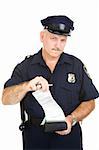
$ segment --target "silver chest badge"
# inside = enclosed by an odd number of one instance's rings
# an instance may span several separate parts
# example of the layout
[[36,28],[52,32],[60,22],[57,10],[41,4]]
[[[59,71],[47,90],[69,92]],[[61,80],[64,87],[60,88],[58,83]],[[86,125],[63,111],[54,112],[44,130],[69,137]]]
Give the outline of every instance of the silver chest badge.
[[76,81],[75,74],[71,73],[68,73],[68,82],[71,83],[75,83]]

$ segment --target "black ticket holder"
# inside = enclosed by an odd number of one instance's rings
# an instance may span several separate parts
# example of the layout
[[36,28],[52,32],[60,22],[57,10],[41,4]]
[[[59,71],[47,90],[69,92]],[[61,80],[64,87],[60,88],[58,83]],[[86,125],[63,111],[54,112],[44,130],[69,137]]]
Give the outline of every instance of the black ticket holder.
[[65,122],[46,122],[44,126],[46,126],[44,128],[45,132],[52,132],[57,131],[66,130],[67,128],[67,123]]

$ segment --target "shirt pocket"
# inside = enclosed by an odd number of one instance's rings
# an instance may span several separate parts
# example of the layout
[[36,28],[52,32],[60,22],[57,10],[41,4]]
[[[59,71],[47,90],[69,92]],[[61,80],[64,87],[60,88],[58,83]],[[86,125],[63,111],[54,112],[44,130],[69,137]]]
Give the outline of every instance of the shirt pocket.
[[58,101],[59,105],[60,104],[64,111],[68,113],[68,112],[73,111],[71,110],[79,104],[79,89],[80,89],[78,84],[77,83],[73,84],[75,83],[69,83],[65,82],[67,83],[61,85],[61,83],[58,88],[57,86],[57,92],[56,93]]
[[66,84],[61,86],[61,89],[65,91],[67,94],[67,91],[70,95],[71,93],[71,101],[75,100],[79,100],[80,86],[80,85],[76,83],[72,84],[74,83],[66,83]]

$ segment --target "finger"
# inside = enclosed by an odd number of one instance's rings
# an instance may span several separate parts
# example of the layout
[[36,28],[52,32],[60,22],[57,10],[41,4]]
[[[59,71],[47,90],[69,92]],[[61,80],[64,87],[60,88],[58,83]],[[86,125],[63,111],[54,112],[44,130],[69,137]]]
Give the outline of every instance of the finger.
[[66,135],[70,133],[71,131],[71,124],[67,123],[67,129],[66,130],[58,131],[54,132],[60,135]]
[[71,129],[69,129],[65,131],[64,134],[65,135],[69,134],[71,131]]
[[42,86],[42,91],[45,91],[49,89],[48,85],[45,83],[43,83]]
[[31,84],[31,91],[36,91],[37,89],[36,85],[35,84]]
[[41,84],[37,84],[39,85],[36,85],[36,89],[39,90],[42,88]]
[[42,87],[43,92],[44,91],[49,89],[49,86],[47,80],[46,80],[42,77],[40,77],[40,83]]
[[56,131],[55,133],[59,134],[60,135],[66,135],[66,134],[64,130],[62,131]]
[[71,125],[69,124],[68,123],[67,128],[64,132],[65,135],[69,134],[71,131]]

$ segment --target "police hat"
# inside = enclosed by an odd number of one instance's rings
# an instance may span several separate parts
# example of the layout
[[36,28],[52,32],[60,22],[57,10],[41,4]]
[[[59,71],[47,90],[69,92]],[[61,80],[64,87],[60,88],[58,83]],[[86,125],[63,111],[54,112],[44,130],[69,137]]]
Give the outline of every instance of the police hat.
[[67,16],[59,15],[57,16],[50,16],[42,20],[41,21],[41,22],[45,29],[47,29],[49,32],[60,35],[70,36],[71,29],[72,30],[74,30],[73,23],[73,21],[69,18]]

